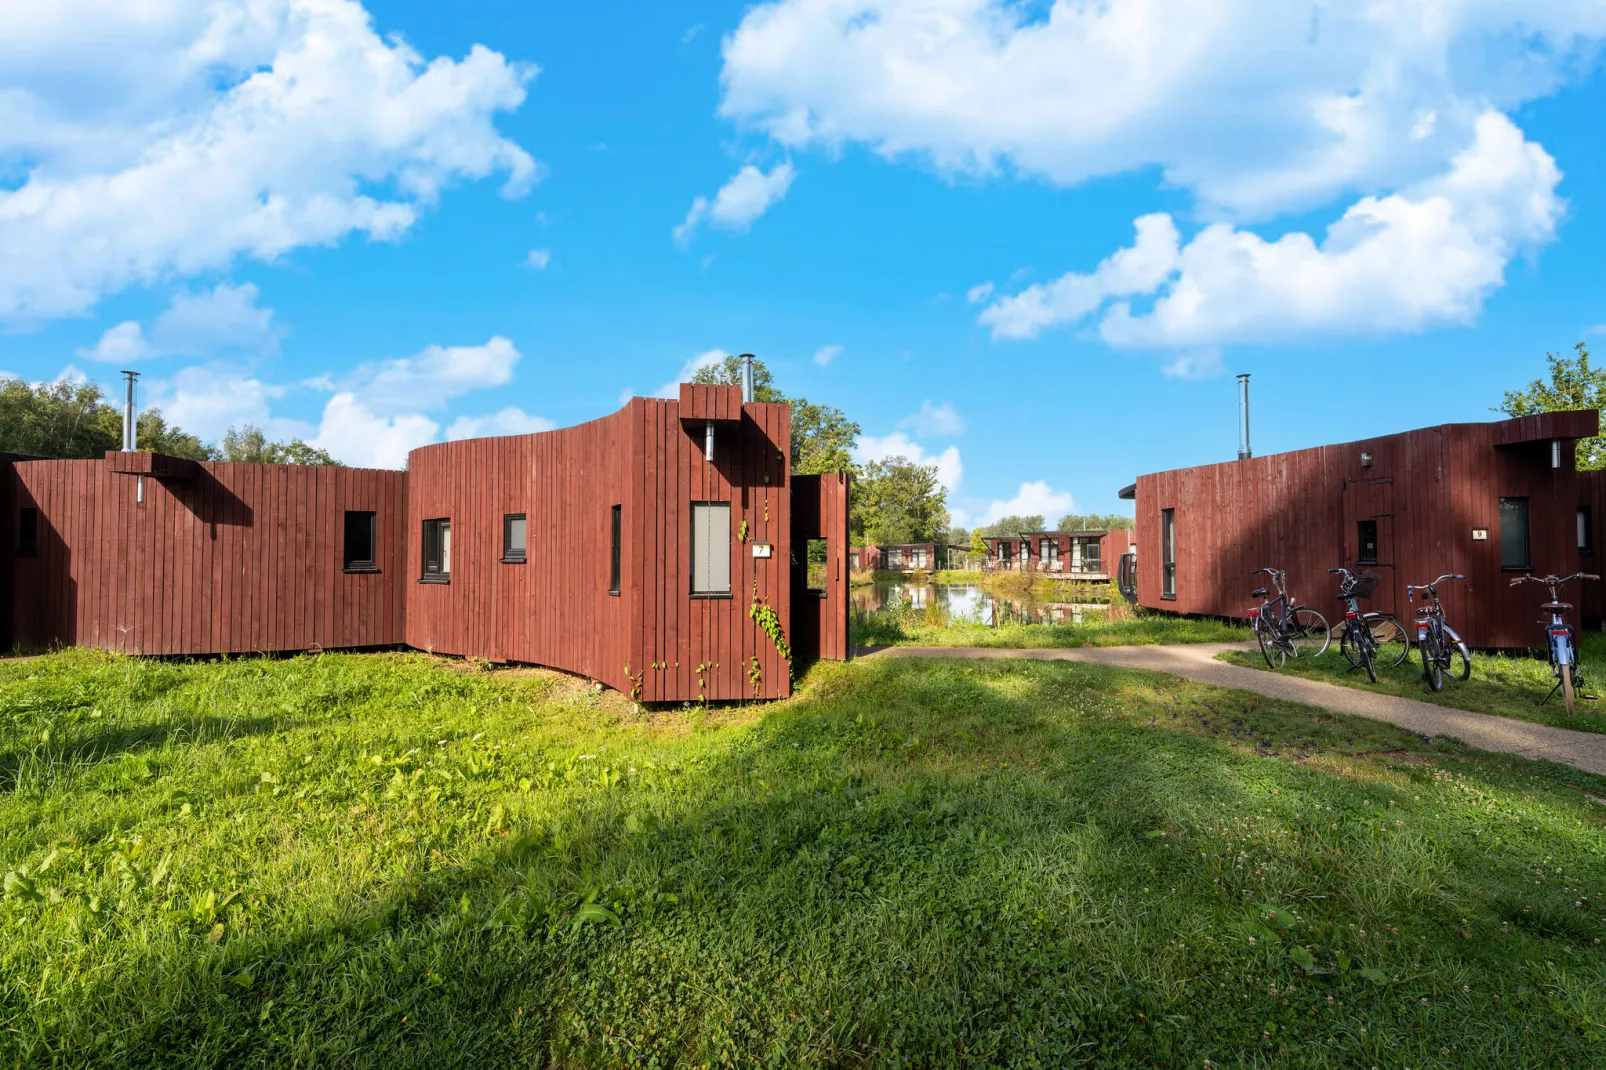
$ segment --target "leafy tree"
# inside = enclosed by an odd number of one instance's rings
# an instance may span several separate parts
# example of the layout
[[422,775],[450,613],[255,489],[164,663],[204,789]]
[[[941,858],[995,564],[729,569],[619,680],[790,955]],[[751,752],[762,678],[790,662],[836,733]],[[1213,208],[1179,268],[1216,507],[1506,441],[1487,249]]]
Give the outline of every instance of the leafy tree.
[[[1575,358],[1546,353],[1550,374],[1549,382],[1538,378],[1522,390],[1506,391],[1499,411],[1513,417],[1538,413],[1586,409],[1600,410],[1606,406],[1606,368],[1592,367],[1586,343],[1580,342],[1575,345]],[[1598,436],[1576,442],[1576,465],[1579,470],[1606,470],[1606,438]]]
[[[203,442],[196,436],[168,424],[159,409],[148,409],[139,415],[137,422],[137,445],[140,450],[198,461],[217,460],[217,451]],[[119,444],[121,432],[121,413],[116,413]],[[116,408],[107,406],[114,414]]]
[[[774,387],[773,375],[761,360],[754,359],[754,397],[760,403],[789,403],[792,408],[792,431],[790,455],[793,474],[817,474],[842,471],[858,474],[850,452],[863,428],[835,407],[815,404],[802,397],[790,398]],[[744,383],[742,362],[737,356],[727,356],[717,363],[698,369],[691,378],[693,383],[740,386]]]
[[989,550],[984,540],[984,529],[977,529],[970,535],[970,554],[985,560],[989,554]]
[[966,528],[956,526],[949,529],[944,538],[945,544],[953,546],[969,546],[971,542],[971,534]]
[[1106,530],[1111,531],[1132,530],[1136,527],[1134,518],[1113,514],[1102,515],[1096,514],[1069,514],[1062,517],[1056,530],[1063,531],[1090,530]]
[[100,387],[92,382],[74,384],[62,379],[54,383],[33,385],[14,377],[0,378],[0,451],[53,458],[94,458],[121,445],[121,417],[117,410],[103,404]]
[[949,515],[946,506],[946,491],[938,480],[935,466],[914,464],[901,456],[866,464],[860,484],[863,490],[861,515],[864,541],[873,544],[892,544],[934,542],[948,525]]
[[249,423],[240,428],[230,426],[216,455],[223,460],[233,462],[340,466],[342,464],[324,450],[311,446],[299,438],[293,439],[287,443],[271,442],[260,428]]
[[1008,515],[980,530],[987,536],[1000,537],[1017,537],[1032,532],[1045,530],[1045,518],[1041,515],[1020,516],[1016,515]]

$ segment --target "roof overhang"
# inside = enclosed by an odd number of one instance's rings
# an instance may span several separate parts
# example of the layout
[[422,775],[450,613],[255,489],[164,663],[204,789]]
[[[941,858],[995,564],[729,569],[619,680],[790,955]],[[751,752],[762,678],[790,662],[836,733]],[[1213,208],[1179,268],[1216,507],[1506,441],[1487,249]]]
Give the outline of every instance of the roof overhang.
[[1133,483],[1120,489],[1117,494],[1118,499],[1125,500],[1135,500],[1137,484]]
[[1590,438],[1599,434],[1599,414],[1597,410],[1588,409],[1542,413],[1513,418],[1496,424],[1494,431],[1494,442],[1498,447],[1537,441]]
[[106,451],[105,458],[111,471],[117,473],[149,476],[160,479],[193,479],[199,471],[199,464],[194,461],[162,454],[140,451]]

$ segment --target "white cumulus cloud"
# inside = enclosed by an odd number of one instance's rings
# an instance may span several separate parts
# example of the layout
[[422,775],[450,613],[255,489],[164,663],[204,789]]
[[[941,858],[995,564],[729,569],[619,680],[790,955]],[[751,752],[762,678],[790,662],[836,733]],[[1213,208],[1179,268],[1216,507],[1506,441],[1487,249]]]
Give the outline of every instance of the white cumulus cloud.
[[107,330],[93,349],[79,349],[80,355],[97,361],[126,362],[156,356],[179,355],[211,357],[229,349],[268,354],[276,350],[284,332],[274,321],[273,309],[257,306],[258,288],[253,284],[232,285],[224,283],[204,292],[181,291],[175,294],[168,308],[158,316],[148,334],[137,321],[124,321]]
[[788,162],[782,162],[766,172],[753,165],[745,165],[717,192],[712,201],[702,196],[696,197],[684,221],[673,230],[673,238],[682,246],[688,245],[698,227],[705,223],[728,230],[746,231],[752,223],[786,195],[795,176],[794,167]]
[[813,360],[818,366],[825,367],[844,351],[844,346],[836,344],[821,346],[813,356]]
[[935,466],[938,480],[951,495],[960,485],[964,473],[959,447],[951,446],[932,454],[902,431],[896,431],[884,436],[862,436],[856,440],[852,453],[855,461],[860,464],[900,457],[917,464]]
[[376,241],[398,238],[450,183],[505,174],[507,194],[521,193],[539,175],[535,160],[495,130],[494,116],[519,107],[536,70],[476,44],[463,58],[424,58],[397,36],[381,36],[356,0],[180,0],[116,4],[101,0],[54,0],[47,4],[0,4],[0,320],[27,323],[81,313],[110,292],[221,268],[243,256],[271,261],[299,247],[334,243],[356,232]]
[[449,440],[496,436],[519,435],[551,430],[556,426],[553,421],[540,416],[526,413],[518,407],[509,406],[490,414],[477,417],[464,416],[456,419],[446,430],[445,437]]
[[[1562,177],[1553,159],[1504,116],[1490,111],[1478,119],[1473,142],[1453,158],[1446,173],[1393,194],[1361,198],[1333,223],[1320,241],[1298,230],[1271,241],[1224,222],[1208,226],[1183,245],[1168,214],[1138,218],[1136,240],[1086,275],[1073,273],[994,301],[979,316],[996,337],[1028,338],[1053,325],[1081,323],[1099,313],[1098,335],[1113,346],[1206,347],[1227,343],[1410,331],[1473,321],[1488,296],[1503,283],[1505,266],[1522,251],[1550,240],[1565,206],[1555,191]],[[1133,299],[1153,297],[1151,308],[1138,307]]]
[[897,426],[911,430],[918,437],[942,437],[962,434],[967,426],[950,401],[935,406],[929,399],[923,401],[919,411],[899,421]]
[[495,336],[483,345],[457,346],[431,345],[413,356],[364,365],[336,381],[340,390],[354,393],[368,409],[385,413],[443,407],[449,400],[477,390],[503,386],[510,382],[521,355],[512,342],[505,337]]
[[982,525],[993,523],[1005,516],[1013,515],[1020,516],[1041,515],[1045,517],[1045,523],[1052,524],[1061,516],[1076,511],[1073,497],[1069,492],[1053,490],[1045,480],[1021,482],[1015,495],[1008,499],[994,499],[980,513],[975,523]]
[[403,468],[410,450],[436,441],[440,426],[427,416],[419,413],[403,413],[387,416],[375,412],[352,392],[339,392],[326,403],[316,435],[309,441],[348,465],[366,467]]
[[[720,349],[712,349],[698,354],[685,361],[674,378],[660,385],[651,395],[657,398],[672,399],[679,398],[679,384],[689,382],[696,373],[704,368],[716,365],[723,361],[729,354]],[[632,396],[630,388],[621,393],[621,405]]]

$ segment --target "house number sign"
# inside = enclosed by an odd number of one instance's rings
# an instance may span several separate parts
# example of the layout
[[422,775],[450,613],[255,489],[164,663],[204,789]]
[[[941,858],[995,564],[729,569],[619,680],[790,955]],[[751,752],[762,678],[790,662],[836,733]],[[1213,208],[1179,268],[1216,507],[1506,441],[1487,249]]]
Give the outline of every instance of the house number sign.
[[1472,539],[1475,541],[1487,541],[1488,537],[1488,528],[1474,528],[1472,531]]
[[771,558],[773,551],[772,544],[755,542],[752,547],[752,554],[754,558]]

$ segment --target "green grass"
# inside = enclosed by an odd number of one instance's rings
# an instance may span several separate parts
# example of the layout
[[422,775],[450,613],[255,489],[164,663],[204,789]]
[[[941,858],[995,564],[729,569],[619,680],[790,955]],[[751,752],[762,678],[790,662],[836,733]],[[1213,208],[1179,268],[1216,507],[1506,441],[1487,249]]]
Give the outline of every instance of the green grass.
[[9,871],[0,905],[0,1062],[73,1066],[934,1065],[1584,1067],[1606,1050],[1606,805],[1606,782],[1568,769],[1423,742],[1398,730],[1170,678],[1077,664],[879,660],[816,667],[795,700],[763,707],[646,712],[547,672],[478,672],[420,655],[346,655],[179,665],[76,652],[0,666],[0,866]]
[[[1326,655],[1316,659],[1290,659],[1281,671],[1352,687],[1417,699],[1445,706],[1593,732],[1606,732],[1606,700],[1576,702],[1574,715],[1568,717],[1559,694],[1540,704],[1555,682],[1547,662],[1525,653],[1473,653],[1471,678],[1463,683],[1447,678],[1443,692],[1433,693],[1422,679],[1421,664],[1414,653],[1399,667],[1379,667],[1377,684],[1370,683],[1361,669],[1348,673],[1348,662],[1340,655],[1336,638]],[[1585,674],[1587,694],[1596,695],[1606,684],[1606,634],[1579,632],[1580,664]],[[1259,650],[1245,652],[1233,651],[1220,655],[1221,660],[1270,671]]]
[[933,582],[942,585],[968,585],[980,583],[984,574],[979,570],[951,570],[939,570],[933,574]]
[[850,643],[855,646],[891,646],[895,645],[1018,648],[1056,648],[1243,641],[1253,638],[1246,628],[1207,618],[1190,618],[1130,610],[1112,619],[1092,615],[1085,623],[1033,624],[1007,623],[993,626],[952,619],[936,605],[924,610],[889,608],[868,612],[855,609],[849,620]]

